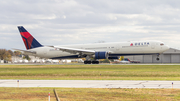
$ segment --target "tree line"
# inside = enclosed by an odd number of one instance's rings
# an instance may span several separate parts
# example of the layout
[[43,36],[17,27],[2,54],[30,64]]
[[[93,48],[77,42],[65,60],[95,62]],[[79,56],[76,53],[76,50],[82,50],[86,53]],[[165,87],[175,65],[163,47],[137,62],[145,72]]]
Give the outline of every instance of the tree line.
[[0,60],[11,61],[12,60],[12,56],[19,56],[23,54],[19,51],[15,51],[13,52],[12,50],[0,49]]

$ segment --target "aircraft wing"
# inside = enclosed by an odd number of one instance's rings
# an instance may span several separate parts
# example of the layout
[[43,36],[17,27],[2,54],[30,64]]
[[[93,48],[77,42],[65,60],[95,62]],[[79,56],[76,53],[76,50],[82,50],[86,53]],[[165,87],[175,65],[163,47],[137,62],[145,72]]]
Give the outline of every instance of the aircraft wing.
[[23,52],[23,54],[34,55],[37,53],[34,51],[23,50],[17,49],[12,49],[14,50]]
[[87,50],[83,49],[71,48],[64,47],[52,46],[48,46],[51,47],[56,48],[62,51],[74,54],[75,54],[79,53],[77,54],[82,55],[87,54],[85,55],[89,54],[90,55],[95,54],[95,51],[93,50]]

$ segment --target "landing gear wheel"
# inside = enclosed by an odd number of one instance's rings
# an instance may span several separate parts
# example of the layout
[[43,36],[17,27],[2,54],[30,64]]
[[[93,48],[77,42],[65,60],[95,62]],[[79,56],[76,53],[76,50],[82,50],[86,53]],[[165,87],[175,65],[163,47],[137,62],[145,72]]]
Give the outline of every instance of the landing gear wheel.
[[157,54],[157,56],[156,60],[159,61],[160,60],[159,57],[160,54]]
[[159,61],[159,58],[156,58],[157,61]]
[[84,61],[84,64],[87,64],[87,61]]
[[91,61],[84,61],[84,64],[91,64]]
[[91,61],[88,61],[88,64],[91,64]]
[[92,61],[92,64],[99,64],[99,61]]

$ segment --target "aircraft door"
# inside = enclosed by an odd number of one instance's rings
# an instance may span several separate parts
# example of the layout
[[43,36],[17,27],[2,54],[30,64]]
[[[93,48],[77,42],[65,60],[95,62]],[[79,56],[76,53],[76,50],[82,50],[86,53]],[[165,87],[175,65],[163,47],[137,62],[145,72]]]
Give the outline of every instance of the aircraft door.
[[48,49],[45,48],[43,51],[43,55],[47,55]]
[[152,43],[151,45],[151,49],[155,49],[155,43]]
[[116,48],[116,51],[117,53],[121,51],[122,47],[120,44],[117,44],[115,48]]
[[117,43],[116,47],[116,51],[119,51],[119,45]]

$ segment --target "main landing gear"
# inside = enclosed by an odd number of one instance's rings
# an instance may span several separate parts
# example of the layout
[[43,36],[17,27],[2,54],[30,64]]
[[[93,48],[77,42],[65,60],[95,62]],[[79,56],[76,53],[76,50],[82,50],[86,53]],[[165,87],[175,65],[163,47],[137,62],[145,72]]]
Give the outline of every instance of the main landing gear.
[[86,57],[86,61],[85,59],[84,64],[100,64],[98,63],[100,62],[95,60],[91,61],[91,57],[87,55]]
[[85,62],[84,60],[84,64],[92,64],[90,63],[95,64],[99,64],[99,61],[90,61],[86,60]]

